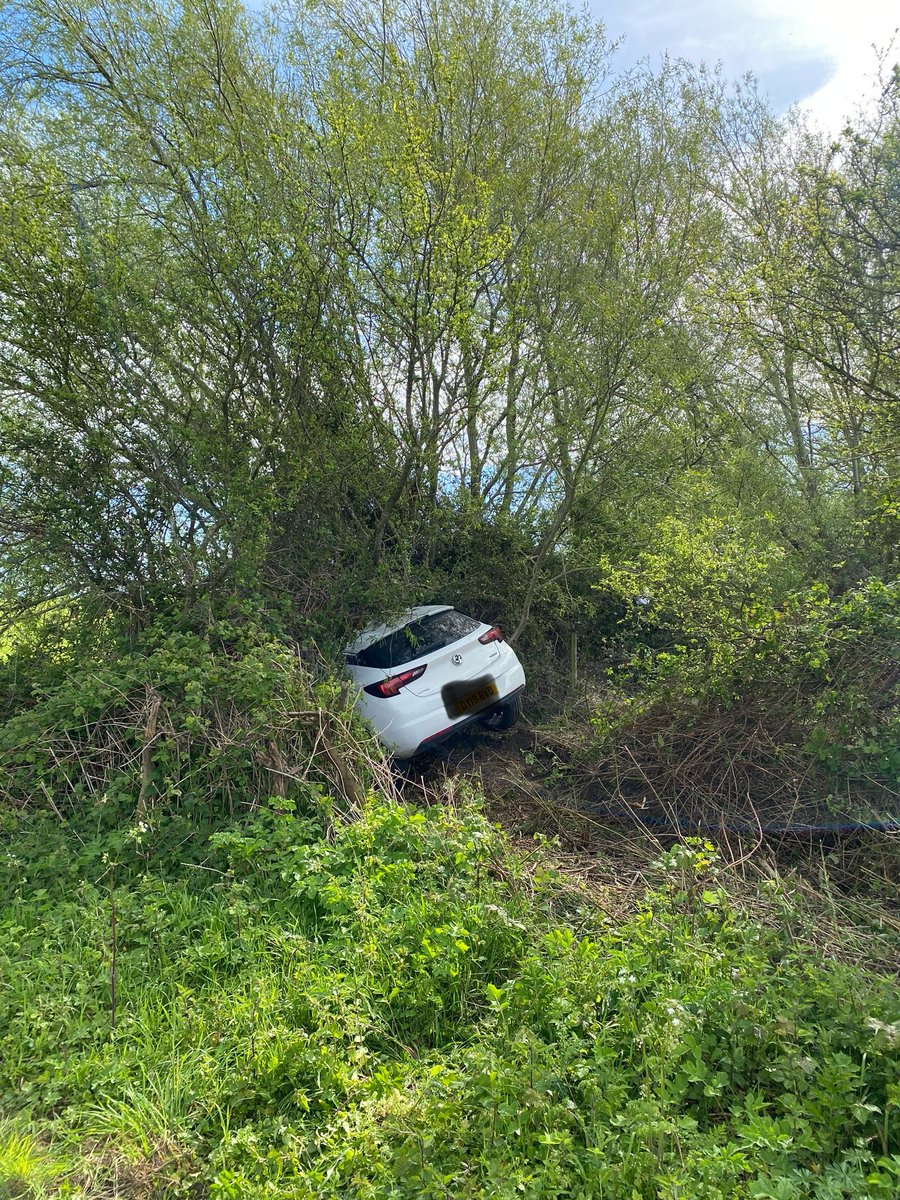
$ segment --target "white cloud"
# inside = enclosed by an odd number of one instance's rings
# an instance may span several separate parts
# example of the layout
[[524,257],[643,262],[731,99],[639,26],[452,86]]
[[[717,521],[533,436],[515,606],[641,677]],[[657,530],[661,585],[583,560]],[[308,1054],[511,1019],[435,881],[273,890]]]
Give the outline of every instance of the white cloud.
[[[900,8],[894,0],[724,0],[591,0],[591,8],[604,22],[611,38],[625,33],[624,57],[655,56],[665,52],[713,64],[721,61],[726,76],[734,78],[750,71],[756,76],[778,110],[797,102],[829,132],[836,133],[845,119],[871,94],[878,61],[871,46],[887,49],[900,22]],[[900,56],[900,39],[895,46],[895,57]]]
[[834,61],[834,73],[824,85],[810,95],[798,98],[803,109],[828,132],[836,133],[846,118],[872,96],[878,69],[877,51],[887,51],[893,42],[894,58],[900,53],[900,41],[895,39],[900,25],[900,9],[888,0],[847,0],[846,4],[828,0],[824,3],[813,0],[786,0],[780,5],[771,0],[763,0],[759,7],[774,19],[780,16],[787,22],[793,36]]

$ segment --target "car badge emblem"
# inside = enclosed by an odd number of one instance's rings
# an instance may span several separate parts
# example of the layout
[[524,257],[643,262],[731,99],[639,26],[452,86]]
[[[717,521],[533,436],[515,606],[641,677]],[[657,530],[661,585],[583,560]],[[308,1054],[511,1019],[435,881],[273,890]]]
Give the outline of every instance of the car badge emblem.
[[457,666],[461,664],[463,660],[463,656],[459,653],[455,653],[452,657],[452,663]]

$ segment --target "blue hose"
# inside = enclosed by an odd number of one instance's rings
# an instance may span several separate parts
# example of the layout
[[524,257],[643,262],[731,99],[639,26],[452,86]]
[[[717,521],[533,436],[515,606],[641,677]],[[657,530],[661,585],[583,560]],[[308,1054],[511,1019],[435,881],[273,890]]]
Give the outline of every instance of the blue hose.
[[638,823],[656,828],[669,828],[673,830],[716,833],[723,830],[727,832],[760,834],[764,836],[789,835],[853,834],[871,832],[900,833],[900,820],[894,819],[863,821],[839,821],[803,824],[755,824],[739,821],[722,821],[716,822],[691,820],[686,818],[653,816],[623,809],[613,813],[604,810],[604,814],[615,820],[619,818],[632,819]]

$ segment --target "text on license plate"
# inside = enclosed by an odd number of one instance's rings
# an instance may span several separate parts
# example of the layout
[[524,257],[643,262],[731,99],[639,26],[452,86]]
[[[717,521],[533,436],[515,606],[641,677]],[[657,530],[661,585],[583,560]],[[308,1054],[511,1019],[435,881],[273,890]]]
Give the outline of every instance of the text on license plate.
[[489,683],[456,699],[453,706],[456,716],[461,716],[475,711],[492,701],[499,698],[499,692],[495,683]]

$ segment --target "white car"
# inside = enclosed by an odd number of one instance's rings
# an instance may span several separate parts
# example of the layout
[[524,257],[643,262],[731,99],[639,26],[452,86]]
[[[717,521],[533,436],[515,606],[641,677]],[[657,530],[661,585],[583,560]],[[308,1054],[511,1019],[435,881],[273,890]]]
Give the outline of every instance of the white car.
[[487,728],[501,730],[511,727],[519,717],[525,678],[523,668],[499,627],[486,624],[445,605],[416,606],[397,620],[365,630],[343,653],[349,674],[361,689],[357,706],[396,758],[408,758],[443,741],[469,722],[478,721]]

